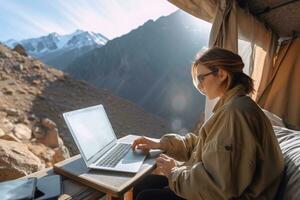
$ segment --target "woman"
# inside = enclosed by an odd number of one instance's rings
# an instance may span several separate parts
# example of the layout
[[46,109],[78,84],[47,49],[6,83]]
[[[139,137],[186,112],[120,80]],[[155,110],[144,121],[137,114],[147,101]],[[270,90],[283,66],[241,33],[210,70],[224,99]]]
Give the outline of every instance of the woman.
[[[242,72],[244,65],[240,56],[224,49],[218,48],[212,48],[204,53],[201,57],[196,60],[192,66],[192,76],[195,87],[210,99],[220,98],[213,110],[213,115],[204,123],[198,134],[189,133],[184,137],[174,134],[166,134],[159,140],[143,137],[134,141],[132,147],[147,152],[151,149],[161,149],[166,153],[157,158],[157,169],[163,176],[151,175],[143,180],[134,190],[134,196],[138,199],[199,199],[207,200],[240,199],[274,199],[278,187],[281,179],[284,166],[282,154],[271,124],[258,105],[247,95],[253,93],[253,83],[251,78]],[[180,166],[177,161],[185,161]]]

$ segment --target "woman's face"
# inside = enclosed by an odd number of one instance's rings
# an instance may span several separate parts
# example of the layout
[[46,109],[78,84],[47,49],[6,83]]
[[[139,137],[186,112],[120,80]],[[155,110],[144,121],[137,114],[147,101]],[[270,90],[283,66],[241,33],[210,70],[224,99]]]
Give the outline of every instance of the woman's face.
[[196,74],[197,72],[197,78],[200,74],[200,77],[202,77],[200,81],[198,81],[198,85],[197,87],[199,91],[210,99],[215,99],[216,97],[220,97],[224,94],[225,90],[223,85],[222,82],[226,79],[228,75],[227,72],[221,69],[218,69],[218,71],[214,73],[210,73],[213,72],[210,70],[205,66],[201,64],[200,63],[197,67]]

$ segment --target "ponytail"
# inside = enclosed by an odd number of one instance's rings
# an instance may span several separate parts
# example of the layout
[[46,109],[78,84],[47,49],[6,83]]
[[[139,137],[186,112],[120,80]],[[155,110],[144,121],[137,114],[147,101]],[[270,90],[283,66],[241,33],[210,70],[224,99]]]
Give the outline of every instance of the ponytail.
[[247,94],[251,93],[250,94],[254,92],[254,90],[253,79],[244,73],[242,72],[238,72],[240,73],[234,73],[232,76],[232,80],[228,89],[230,89],[234,87],[239,84],[244,86],[246,92]]

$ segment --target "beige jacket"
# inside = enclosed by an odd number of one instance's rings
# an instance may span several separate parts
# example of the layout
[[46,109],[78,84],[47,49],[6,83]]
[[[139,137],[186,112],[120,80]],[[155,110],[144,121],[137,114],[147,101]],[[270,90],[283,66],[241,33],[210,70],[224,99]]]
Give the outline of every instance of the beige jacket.
[[203,200],[251,199],[268,200],[274,199],[279,184],[283,173],[284,165],[282,154],[271,124],[257,104],[245,95],[244,88],[239,85],[227,92],[218,102],[213,111],[215,113],[205,123],[202,127],[198,135],[190,133],[184,137],[174,134],[167,134],[161,138],[162,149],[166,151],[166,154],[180,161],[186,161],[183,165],[175,168],[168,178],[170,187],[177,195],[190,200],[196,199]]

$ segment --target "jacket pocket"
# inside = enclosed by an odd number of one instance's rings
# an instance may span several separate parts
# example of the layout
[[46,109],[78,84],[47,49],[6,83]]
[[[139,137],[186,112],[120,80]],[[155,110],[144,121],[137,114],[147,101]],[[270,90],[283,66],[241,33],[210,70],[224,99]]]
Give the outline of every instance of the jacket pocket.
[[207,144],[204,147],[202,156],[203,164],[206,170],[209,174],[212,180],[220,189],[220,190],[225,191],[230,187],[232,174],[233,174],[232,163],[232,157],[235,146],[233,145],[234,144],[217,141],[212,141]]

